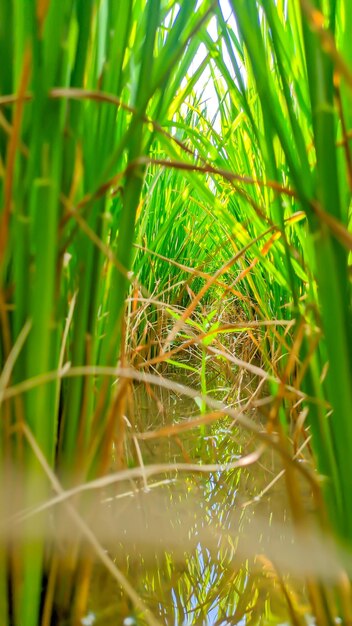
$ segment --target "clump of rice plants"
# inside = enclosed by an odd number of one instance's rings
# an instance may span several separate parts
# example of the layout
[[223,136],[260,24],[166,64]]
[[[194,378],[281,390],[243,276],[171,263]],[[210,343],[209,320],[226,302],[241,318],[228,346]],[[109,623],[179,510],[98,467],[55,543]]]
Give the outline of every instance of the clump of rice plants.
[[[163,585],[149,572],[142,583],[132,584],[131,568],[119,569],[94,520],[99,506],[84,493],[129,479],[149,490],[149,476],[179,471],[190,491],[203,489],[196,472],[209,472],[209,484],[221,493],[228,472],[237,472],[227,491],[234,494],[240,481],[265,452],[279,460],[295,531],[309,534],[312,522],[348,552],[352,542],[352,498],[349,461],[352,453],[351,229],[351,15],[343,2],[312,0],[210,0],[179,2],[160,0],[78,0],[22,2],[4,0],[0,7],[1,57],[6,60],[0,78],[0,356],[0,456],[4,483],[1,506],[4,541],[0,550],[0,622],[6,626],[47,626],[52,623],[81,623],[87,609],[96,558],[120,587],[141,623],[156,624],[166,622]],[[319,624],[331,624],[337,616],[348,622],[352,608],[349,565],[338,565],[333,589],[318,577],[317,566],[306,577],[305,599]],[[238,622],[249,610],[255,623],[262,623],[248,592],[254,586],[238,571],[235,601],[226,573],[217,621],[227,603]],[[285,596],[292,623],[301,623],[301,615],[281,575],[277,551],[269,564],[262,558],[263,569]],[[161,421],[142,423],[134,393],[140,384]],[[222,456],[223,439],[232,438],[234,425],[250,439],[236,453],[231,445]],[[206,585],[198,592],[205,606],[193,619],[205,619],[212,602],[210,566]],[[162,457],[150,461],[149,440],[170,441]],[[157,387],[174,396],[180,412],[167,412]],[[223,517],[216,495],[205,490],[202,495],[219,518]],[[182,397],[190,397],[189,414],[180,421]],[[179,585],[180,607],[184,594],[194,597],[183,578]],[[208,547],[188,570],[201,571]],[[212,553],[216,540],[210,535],[203,538]],[[309,506],[302,496],[301,481],[309,490]],[[195,432],[191,447],[180,433]],[[149,591],[160,587],[159,603]],[[179,608],[179,623],[187,617]]]

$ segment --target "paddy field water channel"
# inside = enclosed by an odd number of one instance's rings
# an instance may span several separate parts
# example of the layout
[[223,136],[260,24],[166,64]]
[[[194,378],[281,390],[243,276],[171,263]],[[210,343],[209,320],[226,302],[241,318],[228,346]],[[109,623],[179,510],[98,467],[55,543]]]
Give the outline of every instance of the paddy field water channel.
[[[224,414],[205,425],[188,428],[189,422],[199,415],[199,402],[170,391],[141,384],[130,388],[125,408],[126,437],[122,452],[117,439],[112,466],[112,472],[123,465],[129,467],[169,464],[170,468],[151,477],[147,476],[112,485],[100,491],[99,502],[90,518],[90,525],[97,530],[100,541],[146,605],[161,624],[176,625],[274,624],[291,623],[293,614],[296,623],[309,623],[309,606],[304,580],[303,549],[294,545],[290,510],[281,459],[270,448],[261,449],[257,439]],[[83,624],[128,625],[148,623],[101,564],[96,563],[92,575],[89,608]],[[203,474],[184,468],[196,464],[225,467],[242,459],[244,466],[226,471],[215,469]],[[186,372],[181,382],[190,384],[190,377]],[[251,416],[260,423],[261,416],[252,412]],[[309,488],[302,486],[309,501]],[[319,560],[312,567],[320,569]],[[174,470],[180,464],[182,471]],[[174,378],[180,381],[179,372]]]

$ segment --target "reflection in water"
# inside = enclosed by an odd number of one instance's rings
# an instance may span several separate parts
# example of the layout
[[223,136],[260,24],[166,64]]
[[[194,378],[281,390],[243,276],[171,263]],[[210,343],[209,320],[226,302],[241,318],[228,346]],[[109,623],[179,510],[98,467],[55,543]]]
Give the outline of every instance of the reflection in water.
[[[164,479],[150,481],[146,490],[142,479],[127,486],[112,487],[104,496],[102,506],[108,507],[109,515],[102,508],[101,539],[116,536],[116,542],[108,547],[110,553],[146,604],[162,624],[173,626],[243,624],[275,624],[291,622],[294,614],[296,624],[306,623],[307,605],[304,586],[299,580],[281,577],[273,562],[266,555],[271,542],[274,546],[275,557],[288,550],[285,528],[290,528],[286,490],[279,480],[264,499],[256,500],[257,495],[269,484],[281,469],[272,452],[266,451],[256,465],[224,473],[214,472],[207,475],[172,473]],[[223,418],[204,428],[200,438],[199,428],[181,433],[176,437],[153,439],[130,439],[126,454],[127,463],[179,462],[226,463],[252,452],[257,444],[227,419]],[[179,422],[199,413],[196,403],[160,391],[157,399],[150,396],[142,385],[134,394],[133,410],[129,416],[131,430],[146,433],[172,422]],[[103,568],[96,566],[90,600],[90,618],[97,624],[145,624],[144,617],[137,613],[125,596],[110,579]]]

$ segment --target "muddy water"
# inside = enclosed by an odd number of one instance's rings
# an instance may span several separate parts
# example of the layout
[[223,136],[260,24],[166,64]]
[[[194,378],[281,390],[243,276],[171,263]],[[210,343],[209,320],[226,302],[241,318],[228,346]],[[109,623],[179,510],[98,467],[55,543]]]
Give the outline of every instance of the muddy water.
[[[292,567],[293,573],[286,575],[295,559],[291,530],[290,516],[283,477],[273,482],[282,468],[274,452],[266,450],[253,464],[223,473],[215,469],[205,474],[185,470],[185,464],[227,464],[258,450],[258,443],[252,435],[245,433],[226,417],[215,420],[210,424],[181,432],[174,436],[165,436],[165,431],[153,439],[151,433],[171,424],[181,424],[199,414],[197,403],[173,393],[147,389],[143,385],[133,389],[126,411],[129,424],[127,442],[124,451],[127,467],[168,463],[171,469],[155,475],[111,486],[102,493],[94,521],[99,530],[100,538],[117,566],[161,624],[173,626],[244,624],[275,624],[292,623],[292,613],[296,623],[307,623],[309,612],[303,580]],[[93,571],[88,612],[82,623],[110,626],[121,624],[128,626],[148,623],[102,565],[96,564]],[[137,433],[148,433],[148,438],[135,438]],[[173,466],[182,463],[182,470],[173,472]]]

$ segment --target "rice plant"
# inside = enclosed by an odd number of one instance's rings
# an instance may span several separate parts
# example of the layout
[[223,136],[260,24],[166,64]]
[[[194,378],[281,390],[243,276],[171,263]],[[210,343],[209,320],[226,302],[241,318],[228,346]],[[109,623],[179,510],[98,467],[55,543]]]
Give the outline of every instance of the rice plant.
[[[138,440],[173,438],[188,466],[241,468],[233,449],[222,459],[216,421],[229,419],[250,436],[251,445],[240,450],[239,457],[258,461],[264,450],[280,460],[295,529],[308,530],[312,519],[300,489],[301,478],[309,487],[315,523],[349,553],[352,541],[352,502],[350,460],[352,454],[351,202],[351,12],[343,0],[184,0],[77,0],[25,2],[4,0],[0,6],[1,85],[0,106],[0,303],[1,405],[0,454],[4,484],[1,507],[6,528],[19,520],[18,529],[0,548],[0,622],[6,626],[46,626],[52,623],[82,623],[89,601],[95,561],[98,557],[133,606],[140,623],[157,624],[166,621],[163,585],[148,574],[137,592],[129,578],[131,571],[117,568],[111,550],[85,520],[94,520],[95,506],[84,493],[98,480],[105,489],[113,468],[118,473],[140,468],[134,479],[148,480],[148,451]],[[306,599],[318,623],[331,624],[337,616],[348,623],[351,610],[350,570],[340,570],[335,589],[306,573]],[[170,423],[150,424],[145,433],[132,397],[135,384],[140,382],[162,413],[157,386],[191,397],[192,410],[186,425],[175,414]],[[255,623],[263,623],[248,595],[253,583],[238,571],[234,596],[226,573],[217,621],[228,604],[238,622],[249,610]],[[38,508],[46,501],[50,516],[55,508],[54,495],[65,503],[54,520],[55,529],[70,518],[70,546],[59,554]],[[302,621],[279,570],[272,565],[271,573],[286,599],[292,624]],[[182,597],[188,593],[188,612],[193,613],[192,586],[181,579],[178,623],[186,623]],[[210,592],[211,566],[207,585],[199,591],[199,606],[210,607],[218,600]],[[179,434],[193,428],[197,435],[189,450]],[[205,553],[192,562],[189,572],[201,570]],[[207,617],[207,609],[194,610],[194,623]],[[168,470],[175,471],[176,456],[170,451]],[[159,601],[144,591],[159,588]],[[222,510],[213,491],[207,498]],[[179,384],[186,372],[188,386]]]

